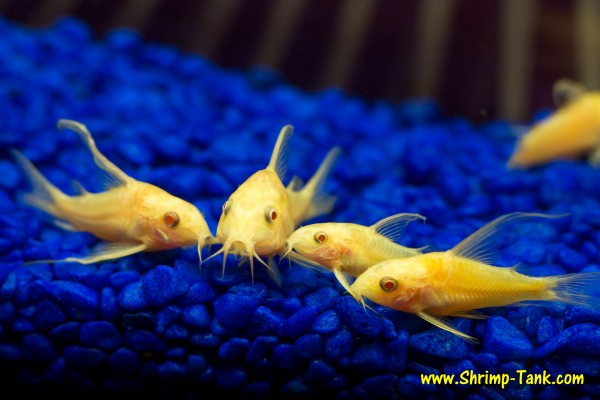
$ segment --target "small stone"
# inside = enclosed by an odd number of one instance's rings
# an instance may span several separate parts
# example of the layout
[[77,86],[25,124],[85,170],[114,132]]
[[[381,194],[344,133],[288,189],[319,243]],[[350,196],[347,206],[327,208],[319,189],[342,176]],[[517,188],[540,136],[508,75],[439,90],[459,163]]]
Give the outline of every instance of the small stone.
[[294,343],[294,349],[297,355],[302,358],[307,359],[316,359],[320,357],[323,351],[323,342],[320,335],[316,334],[307,334],[297,338]]
[[33,317],[34,325],[38,331],[44,331],[49,330],[61,323],[65,321],[65,316],[61,309],[48,300],[43,300],[37,304]]
[[54,359],[56,355],[56,351],[50,340],[45,336],[35,333],[33,333],[23,336],[21,343],[21,354],[25,360],[33,362],[48,362]]
[[267,356],[268,352],[277,344],[278,340],[277,336],[257,336],[250,345],[245,358],[245,362],[251,364],[257,363],[262,359]]
[[117,297],[114,290],[110,287],[106,287],[102,289],[100,299],[100,314],[101,318],[108,321],[112,321],[116,320],[119,314],[119,310],[118,306]]
[[141,280],[128,284],[121,289],[117,296],[118,303],[120,307],[129,312],[134,312],[143,310],[147,308],[148,304],[142,286],[143,284]]
[[365,310],[355,299],[350,296],[341,296],[336,303],[336,311],[341,320],[346,324],[350,331],[356,335],[369,338],[378,338],[382,331],[382,324],[381,317],[377,314],[369,310]]
[[312,325],[311,330],[316,333],[329,333],[337,331],[341,327],[341,322],[337,314],[334,310],[327,310],[316,317]]
[[325,358],[329,360],[337,361],[345,357],[349,356],[352,350],[353,335],[344,327],[338,331],[325,339],[324,345],[325,349]]
[[139,371],[142,365],[142,361],[139,355],[135,352],[129,349],[125,348],[118,348],[114,353],[110,355],[109,359],[108,359],[110,370],[119,373],[124,373],[122,374],[133,373]]
[[93,320],[97,318],[98,312],[99,299],[97,293],[93,290],[77,282],[63,281],[48,281],[38,280],[32,283],[34,288],[50,298],[66,315],[69,319],[82,321],[83,320]]
[[97,366],[105,362],[108,356],[102,351],[94,348],[88,348],[76,345],[66,346],[63,352],[65,359],[69,365],[76,369],[85,369]]
[[206,328],[210,326],[210,316],[207,309],[205,305],[200,304],[184,307],[182,310],[181,318],[183,322],[192,327],[199,328]]
[[281,328],[281,335],[291,337],[296,337],[304,333],[309,329],[318,313],[319,313],[319,307],[315,306],[307,306],[302,308],[288,318],[283,324]]
[[159,265],[147,273],[142,278],[142,286],[144,293],[149,305],[154,306],[162,306],[172,301],[186,293],[189,288],[189,283],[183,280],[176,269],[163,265]]
[[233,361],[238,359],[244,356],[246,352],[250,345],[249,339],[241,338],[232,338],[221,344],[218,355],[220,359],[226,361]]
[[253,335],[276,335],[283,323],[282,317],[265,306],[258,306],[256,309],[248,325],[248,334]]
[[81,343],[87,346],[94,347],[101,350],[110,352],[116,350],[122,343],[122,339],[120,333],[114,325],[106,321],[93,321],[82,324],[80,335]]
[[144,330],[140,330],[133,333],[126,338],[126,342],[129,348],[140,353],[149,352],[157,352],[161,353],[167,349],[168,347],[164,341],[152,333]]
[[506,319],[498,316],[492,316],[486,322],[485,337],[483,340],[482,350],[485,352],[495,354],[499,360],[519,360],[529,358],[533,352],[533,348],[527,337]]

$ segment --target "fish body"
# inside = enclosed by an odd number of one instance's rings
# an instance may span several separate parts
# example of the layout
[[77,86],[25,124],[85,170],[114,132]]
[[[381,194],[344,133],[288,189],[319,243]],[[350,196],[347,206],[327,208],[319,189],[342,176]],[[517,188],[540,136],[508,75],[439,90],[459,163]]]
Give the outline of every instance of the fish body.
[[[285,155],[289,140],[293,132],[293,126],[287,125],[281,129],[268,166],[256,172],[240,185],[224,204],[218,224],[216,235],[223,247],[210,257],[223,253],[223,271],[228,253],[248,257],[253,275],[253,259],[255,258],[267,267],[275,280],[279,280],[273,257],[284,252],[286,239],[302,221],[329,212],[333,206],[336,198],[319,193],[339,152],[339,148],[332,149],[328,154],[315,174],[303,188],[298,190],[299,180],[295,177],[286,188],[282,182],[286,169]],[[268,257],[269,265],[263,261],[261,257]]]
[[545,119],[536,124],[520,138],[507,164],[509,168],[527,168],[544,164],[559,159],[575,159],[588,154],[590,163],[597,166],[600,162],[600,92],[585,92],[578,84],[562,80],[555,85],[555,99],[564,98],[564,104],[555,112]]
[[422,215],[403,213],[385,218],[370,226],[366,226],[352,223],[341,223],[335,222],[314,224],[303,226],[295,230],[287,240],[286,246],[291,258],[302,265],[309,267],[314,263],[333,271],[341,285],[349,291],[350,286],[348,276],[357,277],[370,267],[384,260],[408,257],[420,254],[422,249],[405,247],[398,243],[408,223],[417,219],[425,219]]
[[437,326],[468,340],[475,341],[472,337],[455,329],[440,317],[451,316],[481,318],[475,310],[490,307],[495,307],[530,301],[555,301],[587,307],[598,307],[600,299],[589,294],[600,284],[600,273],[567,274],[562,276],[532,277],[519,273],[513,268],[497,267],[489,264],[496,250],[493,238],[494,234],[511,223],[537,217],[553,218],[549,215],[528,213],[512,213],[498,218],[483,227],[452,249],[445,252],[433,252],[402,259],[385,260],[373,266],[359,276],[351,286],[350,293],[358,300],[364,303],[363,297],[381,305],[397,310],[415,314]]
[[54,217],[56,225],[68,230],[88,232],[105,241],[87,257],[70,257],[60,260],[40,260],[36,262],[62,262],[69,261],[87,264],[121,257],[144,251],[159,251],[188,246],[197,245],[199,254],[206,243],[213,241],[213,237],[203,216],[194,205],[170,194],[159,187],[133,179],[118,168],[98,151],[90,133],[84,125],[72,120],[59,120],[58,127],[70,129],[78,133],[91,152],[97,165],[106,173],[107,182],[107,190],[99,193],[90,193],[80,187],[80,194],[72,196],[65,194],[47,180],[24,155],[13,149],[13,156],[25,172],[32,184],[34,190],[23,197],[25,203],[42,210]]

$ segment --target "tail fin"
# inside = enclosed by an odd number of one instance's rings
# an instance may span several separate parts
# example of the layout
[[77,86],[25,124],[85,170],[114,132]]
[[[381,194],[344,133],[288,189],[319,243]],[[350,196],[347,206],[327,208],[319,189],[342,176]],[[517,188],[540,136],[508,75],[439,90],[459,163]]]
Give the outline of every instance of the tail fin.
[[56,206],[57,199],[67,197],[67,195],[62,192],[48,181],[26,157],[20,152],[11,148],[11,153],[13,157],[23,170],[27,176],[32,186],[33,190],[29,193],[23,196],[23,201],[32,206],[40,209],[50,214],[55,217],[60,218],[59,211]]
[[335,204],[336,197],[322,193],[321,190],[327,178],[336,159],[341,151],[339,147],[334,147],[327,155],[314,175],[300,191],[296,191],[288,187],[288,192],[292,205],[293,219],[297,227],[301,222],[317,216],[329,213]]
[[548,300],[553,300],[582,307],[596,309],[600,309],[600,272],[590,272],[588,273],[574,273],[561,276],[549,277],[551,284],[549,290],[552,294]]

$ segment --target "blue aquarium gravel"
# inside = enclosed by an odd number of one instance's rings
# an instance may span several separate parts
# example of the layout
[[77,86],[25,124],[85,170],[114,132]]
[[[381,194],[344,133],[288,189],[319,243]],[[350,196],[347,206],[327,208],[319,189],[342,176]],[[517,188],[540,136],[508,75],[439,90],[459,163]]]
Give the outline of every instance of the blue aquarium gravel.
[[[245,71],[222,69],[205,59],[166,45],[148,43],[132,31],[116,30],[97,40],[81,21],[66,17],[47,29],[31,29],[0,19],[0,322],[0,390],[39,395],[59,394],[76,398],[209,398],[214,391],[221,397],[289,399],[324,397],[335,399],[402,398],[535,399],[596,398],[600,396],[600,310],[561,305],[506,307],[484,310],[491,318],[480,320],[453,319],[455,326],[481,340],[474,345],[408,314],[373,305],[376,312],[366,311],[344,291],[333,276],[282,261],[283,284],[277,286],[259,263],[253,285],[248,267],[230,257],[223,277],[220,256],[200,265],[195,248],[143,254],[91,265],[68,263],[23,265],[23,261],[84,255],[99,241],[87,233],[68,232],[53,225],[47,215],[23,204],[19,197],[29,189],[27,181],[9,155],[9,148],[20,149],[58,188],[73,194],[73,181],[80,181],[90,190],[101,190],[97,168],[76,134],[56,131],[57,119],[74,119],[87,125],[104,155],[134,178],[154,184],[194,204],[203,212],[214,234],[223,202],[250,174],[267,166],[278,131],[287,123],[296,129],[290,143],[288,175],[308,179],[332,146],[340,146],[343,151],[325,188],[339,198],[332,213],[310,222],[339,221],[368,225],[398,212],[421,213],[428,221],[410,224],[402,245],[445,251],[490,220],[511,211],[569,213],[567,218],[517,226],[506,235],[504,266],[522,263],[521,271],[536,276],[600,270],[597,259],[600,245],[600,172],[583,161],[556,162],[526,171],[510,171],[504,166],[516,143],[512,127],[503,120],[476,125],[459,116],[447,116],[433,100],[413,99],[400,104],[351,97],[336,88],[308,94],[261,69]],[[585,383],[569,385],[518,382],[518,369],[536,375],[582,374]],[[423,382],[422,376],[459,376],[463,373],[514,377],[508,384],[484,380],[463,384]],[[550,110],[541,110],[531,121],[541,118]],[[219,247],[204,250],[204,258]]]

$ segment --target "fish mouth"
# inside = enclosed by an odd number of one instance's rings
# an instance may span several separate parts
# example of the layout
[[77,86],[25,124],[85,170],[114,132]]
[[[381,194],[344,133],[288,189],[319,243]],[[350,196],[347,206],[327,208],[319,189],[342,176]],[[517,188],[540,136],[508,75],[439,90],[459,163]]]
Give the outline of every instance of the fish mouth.
[[[224,276],[227,258],[229,254],[245,257],[249,259],[252,282],[254,284],[254,260],[255,258],[262,264],[272,272],[272,268],[256,253],[255,244],[253,241],[228,238],[222,245],[221,249],[214,253],[205,260],[206,261],[220,254],[223,254],[222,275],[222,279]],[[215,243],[220,243],[217,238]]]

